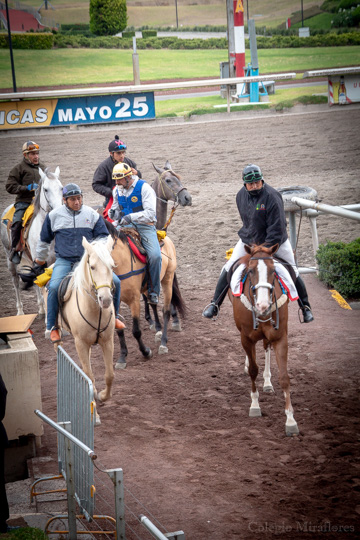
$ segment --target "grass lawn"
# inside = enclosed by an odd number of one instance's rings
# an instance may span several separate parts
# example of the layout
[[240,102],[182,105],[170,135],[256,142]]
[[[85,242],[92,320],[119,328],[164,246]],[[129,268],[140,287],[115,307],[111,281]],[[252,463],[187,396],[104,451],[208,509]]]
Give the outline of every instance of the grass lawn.
[[[127,0],[128,18],[128,25],[138,27],[145,25],[152,26],[176,26],[176,17],[175,4],[173,0],[165,0],[161,2],[150,0]],[[189,26],[210,24],[215,25],[226,24],[226,4],[224,0],[209,0],[196,2],[192,0],[182,0],[178,5],[178,18],[179,26]],[[243,4],[249,7],[249,17],[255,19],[256,25],[274,27],[283,22],[294,12],[300,9],[300,0],[249,0]],[[89,21],[89,0],[77,0],[73,3],[68,0],[53,0],[52,4],[55,9],[41,9],[41,14],[45,17],[52,19],[58,23],[85,23]],[[39,9],[41,2],[38,0],[22,0],[23,4]],[[315,5],[319,5],[319,0],[303,0],[303,10]],[[10,6],[14,8],[15,2],[9,2]]]
[[[14,59],[16,79],[18,89],[29,87],[116,83],[133,82],[132,59],[132,50],[104,49],[56,49],[39,51],[23,50],[14,50]],[[219,62],[227,60],[227,50],[166,50],[139,50],[140,78],[143,83],[150,80],[173,79],[182,78],[186,79],[207,77],[216,78],[220,76]],[[360,46],[346,47],[291,49],[262,49],[258,51],[260,73],[276,73],[351,66],[360,64]],[[1,88],[12,88],[12,81],[9,50],[0,49],[0,72]],[[250,62],[250,51],[247,51],[246,60]]]
[[[207,112],[226,112],[226,106],[224,108],[214,109],[214,105],[226,105],[227,101],[218,96],[186,98],[174,100],[156,101],[156,116],[158,117],[174,115],[179,116],[184,116],[199,110],[206,109]],[[315,94],[327,93],[327,84],[319,84],[319,86],[295,88],[276,87],[276,91],[274,95],[269,95],[269,106],[275,106],[285,101],[296,101],[301,96],[307,96],[311,97]],[[263,108],[266,107],[262,105],[257,108]],[[244,109],[243,105],[240,109]],[[233,106],[230,110],[234,110]]]

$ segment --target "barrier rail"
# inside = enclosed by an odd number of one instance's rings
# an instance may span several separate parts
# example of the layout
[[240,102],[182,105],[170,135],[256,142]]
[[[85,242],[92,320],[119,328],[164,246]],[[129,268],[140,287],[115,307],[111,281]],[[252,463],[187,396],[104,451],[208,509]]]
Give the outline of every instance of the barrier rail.
[[[58,422],[71,422],[72,434],[88,447],[93,448],[94,444],[95,410],[94,391],[92,382],[60,345],[57,351],[57,416]],[[94,474],[92,461],[83,461],[83,455],[79,446],[74,447],[74,460],[76,465],[75,490],[79,505],[84,513],[92,518],[94,512],[95,504]],[[63,439],[59,437],[58,448],[59,471],[64,475],[65,449]]]
[[28,92],[18,92],[0,93],[0,129],[13,129],[33,127],[50,127],[74,124],[83,124],[105,122],[114,122],[155,118],[154,96],[153,92],[157,90],[166,90],[178,88],[190,88],[214,86],[226,86],[227,106],[227,112],[230,113],[230,87],[235,84],[261,82],[290,79],[295,79],[296,73],[288,73],[217,79],[132,85],[126,85],[110,87],[82,88]]
[[[354,210],[360,210],[360,204],[356,204],[340,206],[334,206],[307,200],[299,197],[292,197],[291,201],[296,204],[301,208],[305,208],[304,215],[309,219],[313,245],[314,256],[316,259],[316,254],[319,247],[316,219],[320,214],[325,213],[342,217],[358,221],[360,221],[360,213],[355,212]],[[290,239],[293,249],[296,249],[296,243],[295,212],[290,212],[292,220],[289,220],[290,228]],[[318,271],[317,267],[311,267],[307,268],[299,267],[299,273],[317,273]]]

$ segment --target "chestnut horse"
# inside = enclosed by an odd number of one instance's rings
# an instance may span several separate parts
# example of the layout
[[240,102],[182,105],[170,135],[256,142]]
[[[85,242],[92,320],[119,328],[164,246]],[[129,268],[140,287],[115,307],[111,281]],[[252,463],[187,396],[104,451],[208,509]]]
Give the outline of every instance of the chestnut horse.
[[251,404],[249,413],[250,417],[261,416],[261,410],[259,404],[259,395],[256,385],[256,380],[259,370],[256,361],[256,343],[262,339],[266,354],[265,375],[264,391],[273,391],[270,379],[270,350],[272,345],[275,352],[279,373],[280,384],[284,392],[286,421],[285,427],[286,435],[290,436],[299,434],[298,427],[293,415],[293,409],[290,397],[290,381],[287,368],[288,350],[288,298],[284,293],[276,276],[273,255],[278,250],[278,244],[270,248],[262,246],[244,246],[247,253],[240,261],[244,266],[242,296],[232,296],[234,319],[237,327],[241,334],[241,342],[247,356],[249,374],[251,379]]

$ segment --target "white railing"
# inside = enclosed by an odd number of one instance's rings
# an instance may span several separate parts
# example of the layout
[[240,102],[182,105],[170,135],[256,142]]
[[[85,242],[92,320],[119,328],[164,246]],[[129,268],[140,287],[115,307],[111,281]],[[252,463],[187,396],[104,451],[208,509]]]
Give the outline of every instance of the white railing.
[[271,74],[267,75],[244,77],[224,78],[206,80],[186,81],[181,81],[169,83],[160,83],[133,85],[126,85],[110,87],[84,88],[75,88],[71,89],[25,92],[0,93],[0,101],[15,101],[31,99],[37,99],[61,97],[70,97],[79,96],[116,94],[131,93],[161,90],[166,90],[178,88],[190,88],[214,86],[226,86],[227,100],[227,109],[230,113],[230,86],[242,83],[261,82],[268,81],[292,79],[296,78],[296,73]]
[[[307,200],[297,197],[292,197],[291,201],[296,204],[301,208],[305,208],[304,215],[309,219],[313,245],[314,256],[316,260],[316,255],[319,245],[316,218],[323,213],[329,214],[355,220],[360,222],[360,214],[355,211],[356,210],[360,211],[360,204],[356,204],[340,206],[334,206]],[[290,229],[290,237],[293,249],[296,247],[296,237],[295,218],[289,219]],[[299,273],[317,273],[318,271],[317,267],[299,267]],[[295,215],[295,211],[290,213]]]

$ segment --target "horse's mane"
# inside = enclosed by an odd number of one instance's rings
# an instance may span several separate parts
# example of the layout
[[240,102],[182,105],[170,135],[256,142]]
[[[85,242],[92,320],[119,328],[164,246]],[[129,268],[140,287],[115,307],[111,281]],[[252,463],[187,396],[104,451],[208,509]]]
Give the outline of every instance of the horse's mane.
[[[73,289],[82,290],[86,288],[88,284],[88,273],[86,269],[87,260],[89,255],[86,249],[79,263],[74,270],[72,274],[73,276]],[[114,261],[106,245],[106,240],[102,239],[94,240],[91,244],[100,260],[111,272],[115,265]]]
[[[36,216],[40,210],[41,206],[40,207],[41,192],[43,184],[43,180],[44,179],[40,178],[39,183],[39,187],[36,192],[35,196],[34,205],[34,216]],[[57,178],[55,174],[53,172],[49,171],[49,168],[45,168],[44,174],[48,177],[49,181]]]
[[244,263],[247,268],[251,258],[252,257],[256,254],[263,251],[267,252],[268,248],[265,247],[265,244],[261,244],[259,245],[255,244],[251,244],[249,247],[253,250],[251,254],[246,253],[243,257],[240,258],[240,263]]

